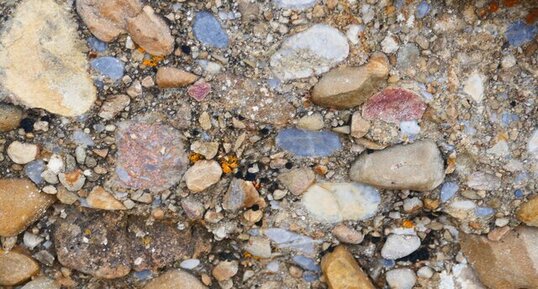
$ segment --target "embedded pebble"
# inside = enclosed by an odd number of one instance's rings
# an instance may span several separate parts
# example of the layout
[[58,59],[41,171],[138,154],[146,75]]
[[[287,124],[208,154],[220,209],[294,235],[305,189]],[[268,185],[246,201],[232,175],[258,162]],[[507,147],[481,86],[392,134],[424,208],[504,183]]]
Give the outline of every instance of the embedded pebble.
[[408,235],[391,234],[387,238],[381,250],[381,255],[386,259],[395,260],[409,255],[418,249],[421,245],[421,241],[419,237],[414,235]]
[[108,192],[101,186],[95,186],[91,191],[86,199],[88,206],[95,209],[110,210],[125,210],[126,208],[121,202],[112,196],[112,194]]
[[11,160],[15,163],[20,164],[26,164],[34,160],[35,160],[39,150],[38,146],[34,144],[22,143],[18,141],[14,141],[8,146],[7,150],[7,154]]
[[250,237],[249,241],[245,244],[244,249],[246,251],[254,256],[261,258],[271,258],[272,254],[271,244],[269,239],[264,237],[260,237],[252,236],[254,237]]
[[156,77],[156,84],[161,88],[178,88],[187,86],[195,82],[199,78],[195,74],[173,67],[161,67],[157,70]]
[[180,263],[180,267],[184,269],[191,270],[199,266],[200,264],[200,260],[198,259],[189,259],[185,260]]
[[175,289],[179,288],[200,289],[206,289],[207,287],[202,284],[196,277],[184,271],[180,270],[169,270],[158,277],[152,280],[142,288],[147,289]]
[[507,28],[504,34],[510,45],[515,46],[520,46],[525,43],[531,41],[538,32],[538,27],[535,25],[531,25],[520,20],[517,20],[508,27]]
[[360,244],[364,239],[364,235],[360,232],[354,229],[343,224],[339,224],[332,229],[331,233],[341,242],[351,244]]
[[90,62],[92,68],[96,70],[104,77],[109,78],[114,81],[118,80],[122,78],[124,74],[124,63],[116,58],[108,56],[103,56],[105,57],[100,57],[95,59]]
[[455,195],[459,188],[459,186],[454,182],[446,182],[442,185],[441,189],[440,196],[442,202],[446,202],[451,199]]
[[222,174],[222,170],[218,162],[209,160],[201,160],[197,162],[185,172],[184,178],[188,188],[194,192],[200,192],[211,186],[216,183],[220,180]]
[[531,136],[530,137],[527,144],[527,149],[528,151],[531,156],[535,156],[533,157],[538,160],[538,129],[535,129]]
[[315,181],[315,176],[314,172],[310,169],[304,168],[298,168],[279,174],[278,179],[292,194],[296,195],[300,195],[306,191]]
[[107,97],[106,101],[103,104],[98,115],[102,118],[106,120],[111,120],[126,108],[130,104],[130,100],[129,96],[122,94]]
[[426,105],[422,99],[418,95],[411,91],[401,88],[387,88],[368,99],[363,108],[363,117],[368,120],[378,119],[391,123],[399,123],[402,121],[408,121],[421,119],[423,114],[426,109]]
[[334,250],[323,257],[321,263],[321,267],[326,281],[330,289],[375,289],[375,288],[368,276],[359,265],[350,252],[343,246],[337,246]]
[[499,178],[494,175],[478,171],[480,172],[475,172],[470,175],[467,179],[466,185],[471,188],[477,190],[482,190],[491,191],[500,188],[501,182]]
[[346,220],[364,220],[370,218],[375,215],[381,200],[379,193],[376,189],[370,186],[357,183],[319,183],[311,186],[304,194],[301,202],[313,218],[321,222],[328,223],[334,223]]
[[402,268],[398,269],[389,270],[386,274],[386,279],[391,289],[413,289],[416,283],[416,276],[414,272],[410,269],[406,268]]
[[12,250],[13,251],[3,252],[0,256],[0,285],[6,286],[10,286],[19,284],[29,279],[33,276],[39,273],[40,269],[39,264],[35,260],[23,253]]
[[61,288],[60,284],[56,281],[48,278],[46,277],[38,277],[29,282],[24,285],[21,289],[59,289]]
[[43,182],[43,178],[41,175],[45,169],[45,163],[41,160],[37,160],[29,162],[25,165],[24,170],[26,176],[36,184],[40,184]]
[[193,31],[196,38],[203,44],[211,47],[220,48],[224,48],[228,46],[229,39],[227,33],[223,29],[219,22],[212,14],[208,12],[203,11],[196,13],[193,22]]
[[276,77],[282,80],[289,80],[309,77],[315,74],[319,75],[327,71],[342,61],[348,56],[349,50],[347,39],[339,30],[330,26],[323,24],[316,24],[308,29],[291,36],[284,41],[278,51],[271,56],[270,63],[272,70]]
[[8,104],[0,103],[0,132],[7,132],[12,130],[18,127],[22,119],[22,109],[16,106]]
[[273,2],[277,7],[285,9],[303,10],[308,8],[314,6],[318,0],[273,0]]
[[292,257],[292,261],[297,265],[303,269],[308,271],[319,272],[321,271],[320,267],[314,259],[300,255],[299,255]]
[[298,156],[303,157],[319,157],[331,155],[342,147],[340,140],[337,134],[331,132],[321,131],[318,132],[308,131],[291,128],[287,129],[281,130],[276,137],[276,142],[277,146]]

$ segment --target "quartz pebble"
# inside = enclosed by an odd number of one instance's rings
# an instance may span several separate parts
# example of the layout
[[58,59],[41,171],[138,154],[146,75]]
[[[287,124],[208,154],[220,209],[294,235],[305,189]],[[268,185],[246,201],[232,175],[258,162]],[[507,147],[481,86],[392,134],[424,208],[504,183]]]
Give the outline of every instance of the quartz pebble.
[[321,222],[328,223],[334,223],[346,220],[364,220],[374,216],[381,201],[379,193],[376,189],[367,185],[356,183],[319,183],[311,186],[304,194],[301,202],[306,209],[313,218]]
[[9,145],[7,149],[7,153],[9,157],[14,163],[21,164],[26,164],[34,160],[35,160],[39,150],[38,146],[34,144],[22,143],[18,141],[14,141]]
[[469,78],[465,81],[463,91],[473,99],[476,103],[480,103],[482,100],[484,96],[484,87],[483,80],[484,76],[476,72],[471,75],[468,77]]
[[207,288],[197,278],[190,274],[184,271],[178,270],[169,270],[158,277],[152,280],[142,288],[145,289],[179,289],[183,288],[196,289],[203,289]]
[[313,184],[315,180],[314,172],[310,169],[302,168],[298,168],[279,174],[278,179],[292,194],[296,195],[300,195],[307,190],[309,186]]
[[191,270],[195,268],[200,265],[200,260],[198,259],[189,259],[185,260],[180,263],[180,267],[184,269]]
[[22,118],[22,109],[16,106],[4,103],[0,103],[0,132],[7,132],[19,127],[20,122]]
[[458,191],[459,187],[456,182],[446,182],[442,185],[441,189],[440,196],[442,202],[446,202],[452,198],[453,198],[457,191]]
[[312,255],[314,252],[315,244],[318,242],[307,236],[302,235],[292,232],[286,230],[281,228],[267,228],[262,233],[269,238],[272,242],[276,243],[277,247],[283,249],[289,249],[308,255]]
[[311,7],[315,5],[318,0],[273,0],[273,2],[277,7],[285,9],[303,10]]
[[538,259],[533,253],[536,249],[536,243],[535,241],[538,237],[538,228],[520,226],[506,234],[500,241],[490,241],[486,237],[482,236],[466,234],[460,234],[460,243],[462,251],[471,265],[476,271],[481,281],[488,288],[497,289],[538,288],[538,276],[535,269],[538,264]]
[[483,190],[490,191],[495,190],[500,188],[501,182],[499,178],[494,175],[483,172],[473,172],[468,178],[466,184],[469,187],[476,190]]
[[420,97],[412,91],[401,88],[386,88],[367,100],[363,107],[363,117],[368,120],[378,119],[391,123],[399,123],[402,121],[407,121],[420,119],[426,109],[426,105]]
[[315,74],[320,74],[328,71],[347,57],[349,52],[349,47],[346,36],[338,30],[330,26],[323,24],[316,24],[308,29],[291,36],[284,41],[278,51],[271,56],[270,63],[272,70],[276,77],[282,80],[289,80],[309,77]]
[[329,156],[341,148],[341,143],[337,134],[331,132],[319,131],[321,132],[306,131],[292,128],[281,130],[276,137],[276,142],[277,146],[298,156],[303,157],[314,157]]
[[216,18],[212,14],[208,12],[203,11],[196,13],[194,18],[193,29],[194,34],[197,39],[205,45],[212,47],[219,48],[223,48],[227,47],[229,41],[228,36]]
[[386,274],[386,279],[391,289],[413,289],[416,283],[416,276],[414,272],[410,269],[406,268],[402,268],[398,269],[389,270]]
[[308,271],[319,272],[321,272],[320,267],[314,259],[305,256],[299,255],[292,257],[292,261],[297,265],[303,269]]
[[196,192],[200,192],[211,186],[216,183],[220,180],[222,174],[222,170],[218,162],[210,160],[200,160],[187,170],[184,176],[187,186],[191,191]]
[[389,71],[389,64],[386,56],[380,52],[372,56],[368,64],[360,67],[349,67],[337,68],[323,75],[319,82],[314,87],[312,93],[312,102],[321,106],[342,109],[355,107],[363,103],[384,83]]
[[365,272],[364,272],[352,255],[344,246],[337,246],[334,250],[323,257],[321,263],[321,267],[326,281],[330,289],[376,289]]
[[37,262],[33,259],[22,253],[13,250],[8,252],[3,252],[0,255],[0,285],[7,286],[16,285],[21,283],[29,279],[40,271],[40,268]]
[[96,90],[87,71],[88,63],[83,44],[78,35],[77,24],[69,11],[71,9],[67,3],[59,3],[53,0],[26,0],[20,2],[12,16],[11,25],[6,25],[7,29],[0,40],[0,69],[2,73],[0,80],[0,86],[14,97],[20,103],[31,108],[42,108],[52,113],[68,116],[75,116],[83,114],[90,109],[96,98]]
[[270,246],[270,241],[268,238],[262,237],[258,237],[254,236],[249,239],[249,240],[245,245],[244,247],[245,251],[246,251],[256,257],[263,258],[271,258],[272,254],[271,245]]
[[159,88],[178,88],[187,86],[195,82],[199,77],[189,72],[173,67],[160,67],[157,71],[156,78],[156,82]]
[[419,191],[428,191],[432,190],[442,183],[445,177],[443,160],[439,150],[434,142],[426,140],[407,145],[397,145],[384,150],[368,154],[362,154],[352,166],[350,170],[350,178],[355,181],[372,185],[377,187],[389,189],[407,189]]
[[386,259],[395,260],[409,255],[418,249],[421,245],[421,241],[419,237],[414,235],[408,235],[390,234],[387,238],[383,246],[381,251],[381,255]]
[[0,236],[6,237],[9,236],[15,236],[44,214],[46,210],[54,201],[54,197],[40,192],[31,181],[24,179],[0,179]]

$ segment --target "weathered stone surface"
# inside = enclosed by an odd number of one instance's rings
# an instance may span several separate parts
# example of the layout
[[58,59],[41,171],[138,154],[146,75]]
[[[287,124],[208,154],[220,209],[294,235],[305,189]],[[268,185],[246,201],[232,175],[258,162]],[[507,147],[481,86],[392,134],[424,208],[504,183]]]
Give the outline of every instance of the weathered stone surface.
[[322,131],[307,131],[293,128],[281,130],[276,137],[276,145],[281,148],[294,154],[301,157],[317,157],[328,156],[339,150],[342,146],[338,135],[332,132]]
[[0,236],[15,236],[40,217],[45,211],[54,201],[54,197],[40,192],[31,181],[24,179],[0,179]]
[[112,194],[108,192],[101,186],[96,186],[91,191],[86,199],[87,202],[90,207],[95,209],[110,210],[125,210],[126,208],[121,202],[112,196]]
[[368,132],[371,126],[370,122],[362,118],[360,111],[355,111],[352,116],[351,125],[350,130],[351,128],[350,135],[356,138],[361,138],[365,136]]
[[298,168],[279,174],[278,179],[291,193],[295,195],[299,195],[306,191],[309,186],[313,184],[315,180],[315,176],[314,172],[310,169],[304,168]]
[[349,47],[346,36],[335,28],[324,24],[316,24],[308,29],[291,36],[284,41],[278,51],[271,56],[270,63],[272,70],[276,77],[282,80],[289,80],[308,77],[316,74],[320,74],[326,72],[346,58],[349,52]]
[[538,243],[538,228],[520,226],[506,234],[502,239],[496,242],[489,240],[484,236],[460,234],[460,242],[462,251],[467,258],[469,262],[476,271],[481,282],[487,287],[493,289],[509,289],[532,288],[538,288]]
[[118,148],[118,152],[115,172],[117,177],[117,181],[119,185],[136,189],[149,189],[150,191],[157,192],[168,188],[179,181],[187,167],[188,159],[184,150],[180,132],[167,125],[159,124],[152,124],[140,122],[127,121],[119,124],[116,136]]
[[218,162],[211,160],[200,160],[190,167],[185,174],[185,179],[187,186],[191,191],[196,192],[200,192],[211,186],[219,181],[222,175],[222,170]]
[[184,271],[178,270],[171,270],[162,274],[158,277],[152,280],[142,288],[147,289],[203,289],[207,288],[197,278],[190,274]]
[[445,288],[450,289],[454,288],[471,289],[487,289],[481,283],[478,279],[475,272],[469,264],[458,264],[453,267],[451,274],[445,271],[441,272],[440,276],[439,287],[444,289]]
[[533,197],[533,198],[528,201],[528,202],[521,204],[519,208],[517,210],[516,215],[519,220],[530,226],[537,227],[538,227],[538,197]]
[[115,212],[99,211],[85,209],[78,211],[70,211],[66,219],[59,222],[54,232],[54,242],[59,262],[64,266],[101,278],[110,279],[123,277],[133,269],[137,271],[147,270],[157,270],[180,260],[190,257],[196,253],[196,247],[202,247],[200,241],[207,237],[198,228],[188,227],[181,231],[177,229],[177,224],[167,220],[148,222],[144,217],[130,216]]
[[399,123],[403,121],[408,121],[420,119],[427,107],[426,103],[415,93],[406,89],[400,88],[387,88],[368,99],[368,100],[363,107],[363,117],[368,120],[379,119],[391,123]]
[[156,79],[156,84],[161,88],[177,88],[186,86],[195,82],[199,78],[196,75],[178,68],[170,67],[161,67],[157,70]]
[[312,93],[312,102],[318,105],[332,108],[343,109],[355,107],[365,102],[383,83],[388,76],[389,68],[388,58],[382,53],[373,55],[368,64],[360,67],[349,67],[337,68],[325,74],[314,87]]
[[100,117],[106,120],[111,120],[122,111],[130,104],[130,100],[129,96],[122,94],[117,95],[109,96],[106,100],[101,107],[99,114]]
[[142,10],[142,3],[138,0],[76,0],[76,6],[77,12],[88,27],[91,33],[101,40],[107,42],[113,41],[115,39],[121,34],[126,33],[127,19],[138,15]]
[[295,108],[285,96],[277,95],[261,84],[262,80],[253,79],[235,76],[228,74],[222,74],[217,76],[215,81],[230,84],[225,86],[216,86],[215,90],[221,97],[213,105],[220,109],[224,108],[226,110],[242,116],[252,121],[272,124],[278,126],[283,126],[290,121],[295,113]]
[[174,39],[168,26],[162,17],[156,14],[154,10],[149,6],[145,6],[140,14],[133,18],[129,18],[127,21],[127,29],[132,38],[133,41],[139,45],[150,54],[160,56],[171,54],[174,48]]
[[222,205],[225,210],[232,211],[236,211],[242,208],[247,208],[252,206],[261,200],[258,192],[252,183],[252,182],[234,178],[231,183],[223,199]]
[[37,262],[30,257],[26,255],[15,250],[7,252],[0,252],[0,285],[7,286],[20,284],[39,272],[40,268]]
[[350,170],[350,178],[355,181],[360,182],[387,189],[407,189],[419,191],[428,191],[432,190],[442,183],[445,177],[443,160],[440,152],[436,145],[433,141],[426,140],[407,145],[397,145],[384,150],[368,154],[362,154],[352,166]]
[[253,255],[254,256],[261,258],[271,258],[272,254],[270,240],[264,237],[258,237],[254,236],[249,239],[249,240],[244,246],[244,250]]
[[126,227],[127,223],[121,214],[111,213],[83,211],[70,214],[58,224],[54,234],[54,243],[58,260],[62,265],[99,278],[110,279],[122,277],[130,273],[131,267],[130,244],[127,238],[126,231]]
[[4,103],[0,103],[0,132],[5,132],[10,131],[18,127],[22,118],[22,109],[16,106]]
[[0,85],[15,101],[32,108],[42,108],[54,113],[66,116],[74,116],[82,114],[88,110],[96,99],[96,90],[87,71],[88,64],[86,56],[83,52],[84,43],[78,38],[77,25],[70,14],[67,7],[53,0],[25,0],[19,4],[7,29],[0,40],[0,69],[2,73],[0,77]]
[[321,222],[334,223],[346,220],[363,220],[374,216],[380,203],[381,199],[379,193],[375,188],[365,185],[357,183],[321,183],[310,186],[303,196],[302,203],[309,213],[317,220]]
[[349,251],[343,246],[337,246],[333,252],[327,254],[322,258],[321,265],[322,270],[329,288],[330,289],[376,289],[366,274],[362,269]]

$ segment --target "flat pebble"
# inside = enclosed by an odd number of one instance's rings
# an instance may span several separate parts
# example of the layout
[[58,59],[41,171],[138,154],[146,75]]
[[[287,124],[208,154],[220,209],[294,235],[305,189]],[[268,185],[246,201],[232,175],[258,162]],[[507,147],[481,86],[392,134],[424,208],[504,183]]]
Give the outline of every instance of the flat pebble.
[[416,276],[413,270],[406,268],[401,268],[399,269],[395,269],[391,270],[386,273],[386,279],[391,289],[412,289],[416,283]]
[[298,156],[303,157],[317,157],[328,156],[339,150],[342,146],[338,135],[332,132],[321,131],[319,132],[308,131],[291,128],[282,130],[279,132],[276,138],[276,142],[277,146]]
[[90,62],[91,66],[101,74],[102,76],[107,77],[114,81],[118,80],[122,78],[124,74],[124,63],[116,58],[108,56],[103,56],[105,57],[100,57],[95,59]]
[[388,259],[395,260],[409,255],[418,249],[421,245],[421,241],[419,237],[414,235],[408,235],[390,234],[387,238],[382,248],[381,253],[384,259]]
[[7,150],[7,154],[11,160],[15,163],[20,164],[26,164],[34,160],[37,156],[39,149],[37,145],[33,144],[26,143],[22,143],[18,141],[14,141],[8,146]]
[[203,11],[196,13],[194,20],[193,29],[194,34],[197,39],[204,44],[212,47],[219,48],[223,48],[227,47],[229,41],[228,36],[224,30],[219,22],[211,13]]

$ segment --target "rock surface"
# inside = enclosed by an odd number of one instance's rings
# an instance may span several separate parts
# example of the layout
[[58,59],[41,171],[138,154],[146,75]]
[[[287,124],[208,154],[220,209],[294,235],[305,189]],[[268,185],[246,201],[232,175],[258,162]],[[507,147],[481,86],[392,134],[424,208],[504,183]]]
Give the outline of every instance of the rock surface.
[[178,270],[169,270],[158,277],[152,280],[142,288],[147,289],[203,289],[207,288],[197,278],[190,274],[184,271]]
[[330,26],[323,24],[316,24],[308,29],[291,36],[283,42],[279,50],[271,56],[270,63],[272,70],[276,77],[282,80],[289,80],[309,77],[315,74],[320,74],[328,71],[347,57],[349,52],[349,47],[346,36],[338,30]]
[[395,269],[391,270],[386,273],[386,279],[391,289],[413,289],[416,283],[416,276],[414,272],[410,269],[406,268]]
[[419,96],[413,92],[409,90],[401,88],[386,88],[367,100],[363,107],[363,117],[368,120],[373,120],[377,119],[392,123],[399,123],[403,121],[408,121],[420,119],[425,111],[427,106]]
[[434,142],[426,140],[417,142],[409,145],[397,145],[384,150],[368,154],[362,154],[352,166],[350,170],[350,178],[355,181],[360,182],[387,189],[407,189],[419,191],[431,191],[443,182],[445,174],[443,160],[439,150]]
[[240,179],[234,178],[230,184],[226,193],[223,198],[222,205],[225,210],[232,211],[236,211],[242,208],[247,208],[252,206],[261,200],[258,192],[252,183],[252,182]]
[[7,132],[19,127],[20,122],[22,118],[22,109],[16,106],[3,103],[0,103],[0,132]]
[[321,131],[319,132],[308,131],[291,128],[292,129],[285,129],[280,131],[276,137],[276,142],[277,146],[298,156],[303,157],[319,157],[328,156],[339,150],[342,146],[338,135],[332,132]]
[[59,283],[54,280],[50,279],[46,277],[39,277],[25,284],[21,289],[59,289],[61,288]]
[[161,88],[177,88],[186,86],[195,82],[198,78],[198,76],[186,71],[177,68],[171,67],[160,67],[157,71],[156,77],[156,81],[157,85]]
[[379,193],[375,188],[365,185],[357,183],[322,183],[313,185],[303,194],[302,203],[312,217],[319,221],[329,223],[334,223],[346,220],[363,220],[374,216],[381,201]]
[[116,136],[118,151],[116,166],[115,171],[119,185],[136,189],[148,189],[151,191],[160,191],[168,188],[178,182],[181,178],[187,166],[187,156],[184,150],[181,135],[178,131],[169,126],[161,124],[152,124],[140,122],[128,121],[119,124]]
[[40,192],[31,181],[24,179],[0,179],[0,236],[6,237],[11,236],[15,236],[44,214],[46,209],[54,202],[54,197]]
[[322,258],[321,265],[322,270],[329,288],[330,289],[376,289],[368,277],[361,268],[350,252],[343,246],[337,246],[333,252],[327,254]]
[[32,108],[42,108],[50,112],[66,116],[74,116],[83,114],[91,107],[96,98],[96,90],[87,71],[88,63],[83,51],[83,43],[78,37],[75,23],[68,11],[67,7],[52,0],[25,0],[18,5],[8,30],[2,36],[0,42],[0,70],[4,71],[0,77],[0,83],[7,92],[14,97],[15,101]]
[[13,250],[14,251],[4,252],[0,253],[0,285],[6,286],[15,285],[19,284],[29,279],[40,271],[40,267],[36,261],[24,254]]
[[200,160],[187,170],[184,177],[188,188],[194,192],[200,192],[211,186],[216,183],[220,180],[222,174],[222,170],[218,162],[211,160]]
[[337,68],[325,74],[314,87],[312,93],[312,102],[321,106],[340,109],[352,108],[365,102],[383,83],[388,76],[389,68],[388,60],[384,54],[374,54],[371,58],[368,64],[360,67],[349,67]]
[[491,241],[483,236],[463,234],[460,235],[460,242],[462,251],[467,258],[469,262],[476,271],[483,284],[489,288],[494,289],[505,289],[534,288],[538,287],[538,257],[536,254],[538,246],[536,240],[538,240],[538,228],[520,226],[504,235],[502,239],[498,241]]
[[100,117],[106,120],[111,120],[126,108],[130,104],[130,100],[129,96],[122,94],[114,95],[108,97],[101,107],[99,114]]

